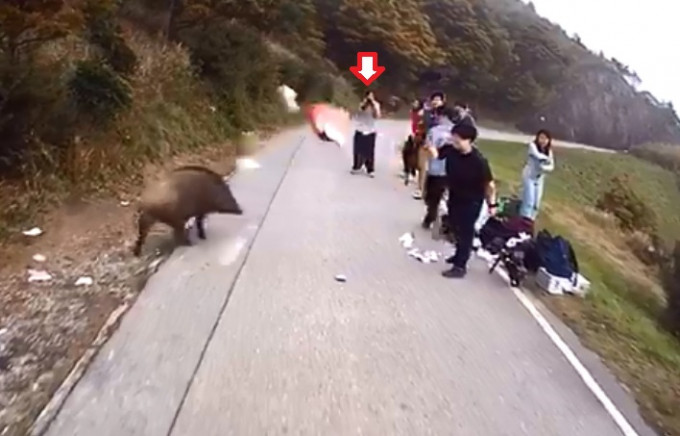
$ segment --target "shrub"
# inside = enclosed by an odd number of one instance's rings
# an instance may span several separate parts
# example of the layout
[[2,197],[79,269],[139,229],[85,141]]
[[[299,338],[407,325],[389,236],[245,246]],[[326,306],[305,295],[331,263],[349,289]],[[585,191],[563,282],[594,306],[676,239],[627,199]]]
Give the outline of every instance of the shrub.
[[278,69],[273,56],[257,31],[234,22],[214,20],[203,26],[186,29],[179,33],[180,40],[190,49],[193,61],[202,76],[210,83],[219,102],[219,108],[230,124],[238,129],[247,130],[253,129],[256,123],[269,121],[266,115],[271,114],[270,107],[274,104],[278,110],[281,104],[276,91],[279,84]]
[[0,60],[0,176],[18,176],[24,172],[34,146],[40,143],[61,145],[71,140],[74,124],[74,115],[69,105],[68,94],[61,80],[63,66],[59,63],[39,67],[29,62],[14,64],[5,59]]
[[128,45],[122,35],[122,30],[116,19],[116,14],[118,7],[117,3],[100,0],[87,0],[84,9],[87,25],[87,35],[89,42],[99,48],[102,57],[107,61],[114,71],[124,75],[129,75],[133,73],[137,63],[136,55]]
[[667,259],[668,253],[661,238],[656,235],[651,236],[643,232],[638,231],[634,231],[627,234],[625,238],[625,242],[637,259],[638,259],[646,265],[656,267],[664,264]]
[[656,218],[653,211],[636,193],[631,187],[628,178],[624,176],[615,176],[610,183],[610,187],[605,191],[597,202],[596,207],[615,216],[621,228],[626,231],[641,231],[645,233],[654,233],[656,224]]
[[[322,64],[321,60],[305,61],[291,53],[279,53],[278,61],[279,67],[279,72],[282,82],[296,90],[298,94],[298,101],[314,102],[323,101],[332,102],[347,107],[353,107],[358,103],[354,90],[344,78],[329,72],[330,68]],[[282,48],[275,48],[280,52]]]
[[69,88],[74,100],[82,113],[90,115],[93,121],[100,122],[107,122],[114,118],[120,111],[129,107],[132,103],[131,90],[127,82],[114,71],[105,63],[97,59],[92,59],[79,62],[72,78],[69,83]]
[[676,241],[671,261],[664,275],[664,288],[666,292],[667,301],[666,316],[666,322],[669,329],[677,335],[680,335],[680,241]]

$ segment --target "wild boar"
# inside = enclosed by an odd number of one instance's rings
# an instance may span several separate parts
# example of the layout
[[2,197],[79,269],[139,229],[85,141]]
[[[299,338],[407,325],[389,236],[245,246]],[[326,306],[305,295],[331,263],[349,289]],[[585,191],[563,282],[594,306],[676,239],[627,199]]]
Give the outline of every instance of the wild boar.
[[151,226],[158,221],[166,224],[173,229],[175,241],[180,245],[191,245],[185,226],[188,219],[194,216],[199,239],[206,239],[204,224],[205,216],[210,213],[233,214],[241,215],[243,212],[222,176],[207,168],[199,166],[182,166],[174,170],[163,178],[148,185],[143,192],[138,207],[138,237],[133,250],[134,256],[139,256],[143,245]]

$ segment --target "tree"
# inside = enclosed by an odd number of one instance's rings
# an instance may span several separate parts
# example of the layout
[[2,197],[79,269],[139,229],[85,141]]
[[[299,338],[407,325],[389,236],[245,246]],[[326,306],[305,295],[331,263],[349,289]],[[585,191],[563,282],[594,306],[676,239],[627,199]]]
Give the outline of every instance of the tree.
[[125,75],[130,75],[134,70],[137,63],[137,59],[135,54],[130,48],[123,37],[121,28],[117,21],[116,16],[120,6],[118,0],[85,0],[83,9],[86,20],[87,36],[90,42],[99,49],[103,58],[111,67],[116,72]]
[[172,0],[170,16],[169,37],[175,38],[178,32],[185,28],[208,25],[212,22],[224,19],[234,20],[260,31],[265,35],[280,39],[300,41],[319,50],[323,47],[322,35],[317,26],[316,11],[312,0]]
[[14,63],[19,61],[25,56],[30,54],[36,48],[47,42],[66,36],[74,31],[79,30],[82,24],[82,15],[78,9],[71,6],[64,0],[3,0],[0,4],[0,53],[8,58],[8,61]]
[[379,62],[386,67],[386,72],[380,79],[381,83],[391,83],[395,88],[415,82],[417,70],[442,63],[445,57],[438,44],[427,18],[422,12],[418,0],[385,1],[381,0],[342,0],[336,5],[326,0],[317,1],[327,45],[326,55],[344,69],[356,63],[356,52],[361,51],[375,51],[379,53]]

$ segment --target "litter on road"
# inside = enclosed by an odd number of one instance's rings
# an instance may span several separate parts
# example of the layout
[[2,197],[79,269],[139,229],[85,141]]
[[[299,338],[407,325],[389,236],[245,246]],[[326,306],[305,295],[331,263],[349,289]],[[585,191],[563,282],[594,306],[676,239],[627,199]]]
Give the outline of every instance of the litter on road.
[[36,254],[32,256],[32,259],[37,262],[39,262],[41,263],[46,261],[46,257],[44,255],[40,254]]
[[426,264],[438,262],[440,257],[440,254],[432,250],[429,250],[422,252],[417,248],[412,248],[408,253],[408,255]]
[[52,279],[52,276],[47,272],[43,270],[28,269],[28,282],[32,283],[37,282],[43,282],[48,281]]
[[39,236],[44,232],[38,227],[33,227],[32,229],[26,230],[22,232],[25,236],[30,236],[32,237]]
[[95,283],[94,282],[93,278],[88,276],[81,276],[76,280],[75,285],[78,286],[90,286]]
[[415,238],[413,234],[414,233],[404,233],[399,239],[399,241],[404,248],[409,249],[413,247],[413,245]]
[[339,274],[335,276],[335,280],[343,283],[347,281],[347,277],[346,276],[342,274]]

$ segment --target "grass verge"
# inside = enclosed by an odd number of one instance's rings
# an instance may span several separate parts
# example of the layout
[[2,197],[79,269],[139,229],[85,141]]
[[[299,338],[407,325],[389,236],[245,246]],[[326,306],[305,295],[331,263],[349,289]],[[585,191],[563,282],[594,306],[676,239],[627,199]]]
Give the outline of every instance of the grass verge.
[[[643,264],[632,254],[624,234],[616,229],[616,222],[595,211],[595,203],[614,175],[629,175],[633,188],[658,215],[660,236],[670,240],[680,233],[680,195],[674,174],[659,167],[627,155],[614,155],[574,149],[559,149],[555,151],[557,168],[547,179],[546,191],[538,226],[567,236],[574,245],[583,274],[592,282],[591,293],[583,300],[570,297],[544,297],[544,302],[576,332],[587,347],[597,352],[625,386],[632,390],[646,420],[665,434],[680,435],[680,351],[680,342],[660,326],[658,320],[664,305],[663,294],[654,269]],[[480,140],[480,148],[488,158],[504,193],[518,192],[520,173],[526,157],[526,144]]]

